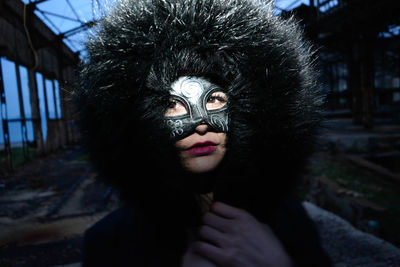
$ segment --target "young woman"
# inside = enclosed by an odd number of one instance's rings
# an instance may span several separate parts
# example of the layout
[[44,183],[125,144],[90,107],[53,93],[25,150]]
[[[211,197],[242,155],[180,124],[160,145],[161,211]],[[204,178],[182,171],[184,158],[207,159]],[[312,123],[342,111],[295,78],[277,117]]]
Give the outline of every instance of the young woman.
[[114,185],[120,192],[124,206],[106,217],[85,233],[84,266],[329,266],[329,261],[319,244],[317,233],[299,201],[292,197],[296,182],[303,175],[320,119],[320,97],[317,91],[309,47],[294,22],[274,16],[271,2],[250,0],[121,0],[101,22],[98,29],[88,41],[89,56],[82,70],[82,83],[79,98],[83,128],[91,158],[102,177]]

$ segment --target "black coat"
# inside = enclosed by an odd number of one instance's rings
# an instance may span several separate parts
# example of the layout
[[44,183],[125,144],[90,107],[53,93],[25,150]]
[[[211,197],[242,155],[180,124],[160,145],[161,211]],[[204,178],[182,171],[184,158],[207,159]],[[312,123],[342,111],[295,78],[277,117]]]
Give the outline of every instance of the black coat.
[[[171,240],[165,243],[160,240],[155,229],[159,224],[150,222],[140,215],[139,212],[130,206],[125,206],[108,215],[86,231],[84,242],[84,258],[83,267],[118,266],[135,266],[139,267],[146,266],[179,266],[179,262],[183,254],[176,253],[170,246],[176,245],[181,239],[178,234]],[[299,200],[291,197],[285,204],[284,208],[269,224],[285,247],[295,264],[295,266],[331,266],[330,260],[326,254],[321,248],[318,235],[313,223],[306,213]],[[168,244],[164,248],[164,244]]]

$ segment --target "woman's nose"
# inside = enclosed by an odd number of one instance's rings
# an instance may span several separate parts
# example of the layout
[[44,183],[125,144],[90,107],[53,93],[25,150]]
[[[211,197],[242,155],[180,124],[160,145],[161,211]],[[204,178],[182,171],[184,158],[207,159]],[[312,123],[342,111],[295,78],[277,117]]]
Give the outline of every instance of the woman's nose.
[[200,124],[195,128],[195,132],[201,135],[204,135],[209,130],[209,126],[210,125],[206,124],[202,123],[204,124]]

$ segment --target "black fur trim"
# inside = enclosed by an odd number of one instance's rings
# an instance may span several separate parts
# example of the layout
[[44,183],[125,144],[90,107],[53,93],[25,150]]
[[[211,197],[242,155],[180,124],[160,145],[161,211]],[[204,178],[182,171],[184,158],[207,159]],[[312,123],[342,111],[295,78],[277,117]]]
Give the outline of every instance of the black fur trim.
[[[267,220],[263,214],[269,208],[273,209],[292,190],[298,179],[304,172],[308,156],[312,153],[315,135],[321,120],[320,110],[321,98],[316,89],[316,74],[312,64],[312,52],[300,29],[292,19],[285,20],[273,14],[272,3],[267,1],[245,0],[123,0],[102,20],[100,25],[87,42],[89,56],[81,71],[82,84],[78,99],[81,110],[82,123],[91,157],[103,177],[119,188],[124,199],[143,207],[159,207],[164,206],[178,208],[190,224],[197,220],[199,213],[195,206],[194,193],[186,173],[181,168],[163,120],[164,111],[168,102],[169,85],[179,77],[185,75],[202,76],[226,89],[229,99],[229,110],[230,122],[226,157],[215,174],[218,178],[213,188],[217,199],[247,209],[263,220]],[[206,177],[193,177],[193,182]]]

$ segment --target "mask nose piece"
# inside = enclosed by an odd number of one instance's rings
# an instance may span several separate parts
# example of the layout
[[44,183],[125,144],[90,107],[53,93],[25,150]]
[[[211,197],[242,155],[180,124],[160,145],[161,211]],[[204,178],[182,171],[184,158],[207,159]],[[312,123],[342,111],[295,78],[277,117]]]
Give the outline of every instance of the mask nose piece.
[[202,108],[197,107],[197,108],[193,110],[192,117],[192,119],[196,127],[201,124],[208,124],[207,114],[206,111],[201,109]]
[[194,122],[195,127],[199,127],[197,126],[202,125],[204,124],[209,126],[209,124],[207,120],[208,119],[203,117],[199,117],[195,119]]

